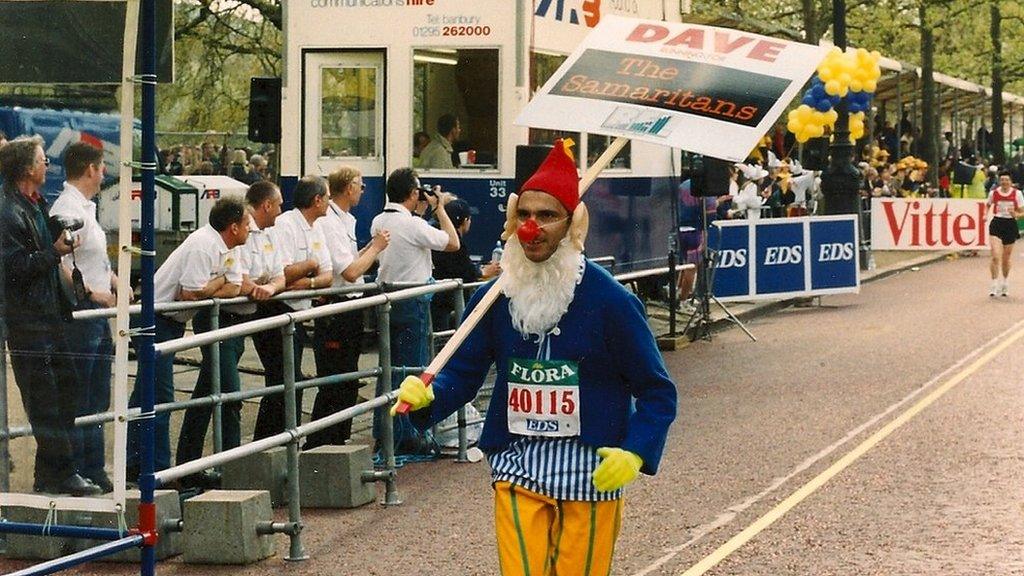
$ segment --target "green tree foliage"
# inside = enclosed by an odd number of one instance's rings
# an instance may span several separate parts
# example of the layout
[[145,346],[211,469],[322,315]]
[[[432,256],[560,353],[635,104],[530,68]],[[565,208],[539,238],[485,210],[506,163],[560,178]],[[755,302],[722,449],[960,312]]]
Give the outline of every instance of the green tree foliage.
[[259,1],[194,0],[176,4],[175,83],[160,86],[158,93],[159,130],[167,132],[215,131],[222,132],[245,131],[248,109],[249,79],[254,76],[275,76],[281,73],[281,15],[280,0]]

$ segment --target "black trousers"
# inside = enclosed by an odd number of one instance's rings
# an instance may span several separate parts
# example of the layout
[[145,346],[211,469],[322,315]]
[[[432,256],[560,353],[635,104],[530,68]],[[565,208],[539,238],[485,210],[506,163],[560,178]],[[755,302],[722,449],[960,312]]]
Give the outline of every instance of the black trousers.
[[35,457],[35,486],[43,486],[63,481],[76,472],[72,440],[77,406],[76,393],[78,384],[75,368],[65,338],[63,327],[58,324],[42,323],[8,324],[7,336],[13,372],[37,445]]
[[[363,310],[358,310],[343,314],[315,319],[314,351],[317,371],[317,377],[321,377],[357,371],[364,325]],[[355,405],[358,399],[359,381],[340,383],[318,388],[312,414],[312,420],[319,419]],[[351,437],[351,420],[347,420],[309,436],[304,446],[306,450],[323,445],[342,445]]]
[[[277,328],[253,334],[253,342],[264,369],[266,387],[284,384],[283,342],[281,329]],[[285,430],[285,407],[283,393],[279,393],[262,397],[255,425],[253,440],[257,440],[277,434]],[[302,380],[301,366],[303,346],[305,339],[305,329],[297,323],[293,339],[295,358],[294,372],[296,382]],[[256,318],[265,318],[295,311],[280,301],[260,302],[257,306]],[[302,390],[296,391],[297,423],[301,422]]]

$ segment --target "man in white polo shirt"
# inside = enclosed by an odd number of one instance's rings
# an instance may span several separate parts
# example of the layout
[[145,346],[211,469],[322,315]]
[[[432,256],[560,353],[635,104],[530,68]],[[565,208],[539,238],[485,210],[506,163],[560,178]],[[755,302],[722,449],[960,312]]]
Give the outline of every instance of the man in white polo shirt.
[[[64,152],[64,166],[67,179],[63,190],[50,209],[51,217],[58,216],[66,220],[79,220],[84,223],[77,234],[82,244],[61,259],[65,269],[82,278],[79,287],[84,287],[84,294],[76,294],[76,308],[80,310],[112,307],[116,305],[116,276],[112,271],[107,250],[107,238],[96,218],[96,205],[92,199],[99,194],[105,172],[102,150],[86,142],[74,142]],[[76,395],[76,417],[105,412],[109,408],[113,345],[108,318],[73,321],[68,328],[68,343],[75,355],[74,360],[77,378]],[[85,427],[76,427],[71,435],[77,472],[83,477],[92,481],[106,493],[114,489],[105,469],[105,456],[103,423]]]
[[[243,257],[243,264],[247,272],[244,276],[240,293],[249,297],[253,302],[221,307],[218,327],[223,328],[255,319],[258,306],[272,303],[268,299],[285,288],[285,280],[280,251],[270,238],[270,230],[281,211],[282,197],[278,187],[270,181],[260,180],[249,187],[246,193],[249,233],[246,243],[238,249]],[[195,406],[185,411],[176,451],[176,461],[179,465],[201,457],[212,412],[211,406]],[[220,392],[226,394],[240,391],[239,361],[245,349],[245,336],[238,336],[220,341]],[[222,436],[222,447],[225,451],[241,444],[240,422],[241,402],[230,402],[223,405],[221,422]],[[203,347],[200,373],[192,395],[192,399],[210,396],[212,381],[212,362],[207,347]],[[219,474],[209,471],[181,478],[182,486],[216,487],[219,481]],[[277,329],[266,333],[276,337],[277,345],[276,352],[268,353],[255,337],[257,352],[264,364],[281,361],[280,333]],[[196,333],[210,331],[213,308],[201,310],[193,319],[193,327]],[[272,302],[282,306],[282,302]]]
[[[238,246],[245,244],[248,236],[248,222],[244,202],[238,198],[226,197],[217,201],[210,211],[208,224],[195,231],[170,254],[154,275],[154,303],[235,297],[240,293],[245,270]],[[179,338],[184,334],[186,324],[195,313],[194,309],[166,314],[156,313],[156,343]],[[155,370],[155,403],[159,404],[173,401],[174,390],[173,373],[173,355],[157,356]],[[155,471],[163,470],[170,466],[169,411],[155,415]],[[129,426],[128,445],[128,466],[129,478],[137,477],[139,462],[139,427],[136,421]],[[138,381],[130,399],[130,406],[138,406]]]
[[[388,201],[382,213],[372,220],[371,229],[372,235],[386,230],[390,232],[389,248],[381,254],[377,281],[383,283],[426,283],[431,280],[432,268],[431,251],[455,252],[459,249],[460,241],[455,228],[445,209],[448,196],[437,187],[432,190],[422,189],[416,171],[411,168],[398,168],[387,179],[386,190]],[[427,337],[430,297],[422,297],[393,303],[390,315],[391,360],[394,366],[422,367],[428,362]],[[399,450],[405,452],[418,452],[417,435],[404,415],[396,418],[394,440]],[[441,229],[434,228],[416,212],[425,212],[428,206],[434,210]],[[379,438],[379,418],[375,418],[374,437]]]
[[[327,212],[329,199],[326,181],[320,176],[312,175],[300,178],[293,193],[294,208],[277,217],[271,233],[273,240],[280,251],[284,271],[286,290],[305,290],[330,287],[333,277],[332,261],[319,221]],[[283,395],[274,394],[262,397],[255,426],[254,441],[285,431],[285,419]],[[294,361],[296,382],[301,379],[301,367],[303,344],[306,340],[304,327],[298,323],[295,327],[294,342],[295,357]],[[265,364],[267,386],[282,384],[284,379],[283,366],[273,366]],[[286,306],[292,310],[307,310],[313,305],[309,298],[285,301]],[[296,391],[296,405],[302,407],[301,391]]]
[[[351,167],[343,166],[328,176],[330,202],[326,216],[318,222],[322,226],[331,256],[334,275],[332,286],[339,287],[364,283],[363,276],[388,245],[389,231],[380,231],[360,252],[356,239],[356,220],[351,211],[360,201],[365,188],[360,171]],[[357,371],[362,339],[364,310],[356,310],[348,313],[319,318],[315,322],[314,351],[318,378]],[[319,387],[311,416],[314,421],[354,405],[358,399],[359,381]],[[310,435],[303,446],[305,450],[324,445],[343,445],[351,436],[351,419],[328,428]],[[328,297],[326,302],[336,302],[362,295],[351,293],[343,296]]]

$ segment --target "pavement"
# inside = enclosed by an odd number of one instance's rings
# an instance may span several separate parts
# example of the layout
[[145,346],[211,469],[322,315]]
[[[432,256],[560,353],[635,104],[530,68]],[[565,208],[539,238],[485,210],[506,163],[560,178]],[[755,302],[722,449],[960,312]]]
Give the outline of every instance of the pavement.
[[[879,280],[899,273],[915,271],[928,264],[945,259],[957,259],[961,257],[982,258],[976,253],[972,256],[967,256],[967,252],[878,251],[873,253],[868,259],[869,269],[861,271],[861,284]],[[734,326],[734,322],[729,316],[730,312],[740,323],[792,306],[820,306],[822,302],[821,296],[813,298],[795,298],[749,301],[732,301],[709,305],[711,333]],[[676,314],[676,334],[671,333],[668,309],[659,303],[650,303],[648,307],[649,318],[653,332],[659,337],[659,344],[663,350],[672,350],[686,346],[693,336],[692,330],[684,334],[691,316],[681,311]]]

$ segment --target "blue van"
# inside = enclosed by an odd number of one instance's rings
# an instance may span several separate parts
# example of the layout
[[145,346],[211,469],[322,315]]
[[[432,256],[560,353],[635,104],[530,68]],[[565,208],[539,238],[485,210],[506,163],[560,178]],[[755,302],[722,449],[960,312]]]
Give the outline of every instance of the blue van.
[[24,135],[40,135],[44,140],[44,151],[50,160],[44,192],[47,201],[52,202],[59,194],[65,179],[65,174],[62,162],[63,154],[67,146],[76,141],[85,140],[103,149],[109,182],[104,182],[105,187],[117,179],[120,148],[120,116],[115,114],[79,111],[0,106],[0,129],[11,139]]

